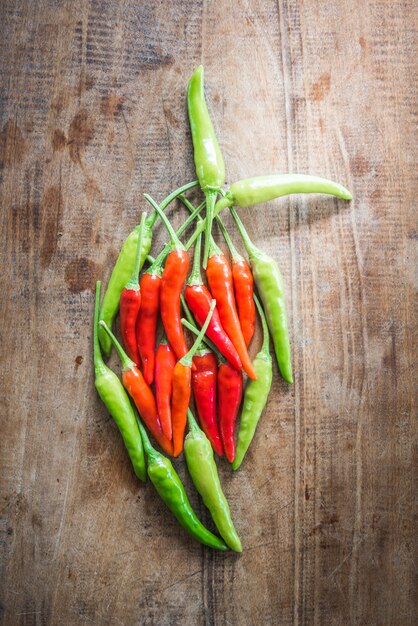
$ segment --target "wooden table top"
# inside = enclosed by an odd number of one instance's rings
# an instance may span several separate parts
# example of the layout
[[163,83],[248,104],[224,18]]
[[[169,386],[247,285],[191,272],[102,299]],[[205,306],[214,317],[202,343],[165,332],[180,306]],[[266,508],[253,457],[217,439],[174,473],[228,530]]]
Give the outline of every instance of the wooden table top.
[[[252,0],[231,2],[117,0],[2,0],[0,126],[2,391],[1,466],[1,611],[3,625],[90,624],[159,625],[413,625],[414,605],[413,445],[416,440],[413,360],[416,350],[414,300],[416,245],[416,136],[416,36],[412,1],[336,2]],[[295,379],[293,387],[281,381],[275,366],[271,397],[246,460],[237,474],[220,461],[219,472],[244,548],[243,555],[213,553],[189,538],[153,491],[136,480],[116,428],[95,393],[91,345],[95,279],[107,280],[120,247],[145,206],[143,192],[160,200],[171,190],[195,177],[185,98],[187,80],[199,62],[205,65],[208,102],[226,162],[228,183],[252,175],[281,171],[315,174],[343,182],[354,194],[350,204],[323,196],[294,196],[240,211],[254,241],[278,261],[285,279]],[[182,457],[174,463],[202,520],[211,527],[210,517],[192,488]],[[155,231],[153,252],[168,238],[160,222]],[[176,204],[167,214],[179,225],[186,212]],[[250,353],[255,354],[261,342],[258,331]],[[110,363],[120,372],[114,354]]]

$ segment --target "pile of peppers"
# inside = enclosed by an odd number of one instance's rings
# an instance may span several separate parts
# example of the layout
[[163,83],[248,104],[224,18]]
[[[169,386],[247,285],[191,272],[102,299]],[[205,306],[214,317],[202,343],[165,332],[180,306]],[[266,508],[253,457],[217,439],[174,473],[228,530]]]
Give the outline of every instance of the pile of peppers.
[[[144,482],[147,475],[160,496],[184,528],[201,543],[216,549],[242,551],[241,541],[234,527],[229,506],[221,487],[214,455],[225,458],[236,471],[244,459],[267,401],[272,382],[273,368],[270,346],[271,337],[279,370],[284,380],[292,384],[293,379],[283,280],[277,263],[252,242],[235,207],[246,207],[294,193],[323,193],[350,200],[352,195],[341,185],[313,175],[275,174],[238,181],[225,190],[225,165],[205,100],[203,69],[200,65],[189,80],[187,100],[197,179],[173,191],[159,205],[146,193],[145,198],[153,210],[149,217],[146,212],[124,243],[101,301],[101,282],[97,281],[94,320],[94,361],[96,390],[119,428],[136,476]],[[211,514],[220,537],[205,527],[194,512],[180,479],[168,457],[177,457],[183,452],[194,485]],[[230,211],[248,256],[248,261],[238,252],[219,214],[224,208]],[[176,233],[163,211],[177,198],[190,213]],[[160,218],[171,239],[154,260],[150,255],[154,227]],[[261,322],[263,339],[259,352],[251,359],[248,350],[255,332],[257,311]],[[109,356],[114,345],[122,364],[122,381],[105,363],[103,356]],[[205,196],[199,206],[194,207],[184,194],[198,185]],[[225,255],[215,242],[211,232],[215,221],[218,225],[230,255]],[[115,337],[112,328],[118,312],[121,342]],[[195,231],[184,245],[180,237],[192,225]],[[189,251],[194,244],[193,262],[190,269]],[[157,342],[158,329],[162,325],[163,337]],[[236,423],[240,412],[239,428],[236,434]],[[197,420],[190,406],[193,400]],[[150,443],[150,434],[159,448]]]

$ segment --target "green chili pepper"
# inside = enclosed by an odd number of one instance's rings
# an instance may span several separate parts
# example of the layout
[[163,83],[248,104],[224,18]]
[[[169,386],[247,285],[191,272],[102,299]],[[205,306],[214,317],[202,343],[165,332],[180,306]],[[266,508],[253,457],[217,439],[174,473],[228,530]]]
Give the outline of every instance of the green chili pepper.
[[232,522],[229,506],[221,487],[212,447],[207,437],[197,424],[195,419],[189,408],[188,413],[188,419],[190,430],[184,442],[184,451],[189,472],[196,488],[202,498],[205,505],[209,510],[220,534],[228,546],[236,552],[242,552],[241,542]]
[[283,278],[276,262],[253,244],[235,209],[231,207],[230,211],[236,223],[249,257],[255,283],[263,304],[274,345],[277,360],[281,374],[287,382],[293,383],[290,346],[285,302]]
[[[120,296],[126,284],[133,272],[135,261],[140,225],[137,225],[129,235],[123,245],[111,275],[106,291],[104,295],[100,312],[100,320],[105,321],[108,327],[112,328],[113,322],[119,309],[119,304]],[[158,213],[154,212],[146,221],[143,230],[143,239],[139,269],[141,269],[151,248],[152,240],[152,230],[155,223],[158,218]],[[185,191],[196,186],[199,182],[193,181],[177,189],[164,199],[160,206],[163,211],[178,195]],[[112,345],[108,336],[103,329],[99,326],[99,340],[105,355],[109,357]]]
[[143,446],[135,415],[127,394],[121,382],[114,372],[106,366],[101,355],[98,337],[98,325],[101,285],[100,280],[96,284],[96,294],[94,320],[94,353],[95,385],[99,395],[111,415],[114,419],[119,429],[133,466],[136,475],[141,481],[146,481],[146,470]]
[[216,205],[217,212],[223,208],[233,206],[246,207],[265,202],[285,195],[294,194],[317,193],[333,195],[348,200],[352,200],[352,195],[344,186],[329,180],[315,176],[292,174],[272,174],[274,175],[263,176],[246,179],[234,183]]
[[206,529],[197,517],[191,506],[183,485],[170,460],[158,452],[151,444],[144,427],[137,415],[137,420],[143,443],[148,459],[148,476],[162,499],[180,523],[195,539],[208,546],[215,549],[224,550],[228,549],[226,545],[222,540]]
[[209,252],[210,240],[213,218],[213,213],[218,193],[224,185],[225,179],[225,168],[223,159],[205,99],[204,88],[204,74],[203,67],[201,64],[193,73],[188,86],[188,111],[194,150],[194,160],[200,187],[205,194],[207,203],[206,214],[205,242],[203,260],[203,267],[206,268]]
[[261,349],[252,363],[257,374],[257,380],[249,380],[245,390],[235,457],[231,467],[235,470],[238,469],[242,462],[254,436],[256,428],[267,401],[272,382],[272,359],[269,350],[269,333],[265,316],[258,298],[254,294],[254,299],[261,319],[263,331],[263,343]]

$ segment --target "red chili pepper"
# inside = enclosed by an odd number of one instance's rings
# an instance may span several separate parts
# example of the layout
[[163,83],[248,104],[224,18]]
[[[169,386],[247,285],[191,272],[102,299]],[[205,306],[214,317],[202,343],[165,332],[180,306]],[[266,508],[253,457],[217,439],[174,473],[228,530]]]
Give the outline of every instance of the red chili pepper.
[[164,338],[158,347],[155,358],[155,383],[157,406],[163,433],[171,440],[172,436],[171,407],[172,386],[173,372],[176,362],[175,353]]
[[119,306],[120,314],[120,327],[122,339],[127,353],[137,366],[139,365],[139,357],[135,329],[137,319],[141,304],[141,292],[138,280],[143,238],[143,232],[146,216],[143,212],[141,221],[133,273],[123,290],[121,294]]
[[[199,326],[202,326],[209,310],[212,297],[209,291],[203,283],[200,272],[201,235],[197,239],[194,253],[193,268],[185,290],[185,299],[193,314]],[[222,326],[217,307],[215,309],[212,318],[207,330],[207,335],[214,343],[219,350],[232,365],[238,369],[242,368],[241,361],[237,352],[230,339]]]
[[[136,325],[136,334],[139,354],[142,364],[144,378],[148,385],[151,385],[154,379],[155,359],[155,340],[160,301],[160,292],[161,284],[162,266],[166,258],[170,251],[171,245],[167,244],[148,270],[143,276],[141,280],[140,286],[142,298],[142,304],[139,313]],[[193,221],[201,210],[204,203],[202,203],[188,218],[180,227],[177,232],[177,236],[180,236]]]
[[229,363],[224,363],[220,365],[218,372],[218,416],[220,433],[225,454],[229,462],[233,461],[235,457],[235,444],[234,433],[236,420],[242,397],[243,387],[242,372],[231,367]]
[[149,429],[160,446],[167,454],[172,455],[173,451],[173,444],[165,435],[162,430],[157,411],[156,401],[150,388],[145,381],[140,371],[124,351],[122,347],[108,327],[105,322],[101,321],[100,324],[108,334],[117,351],[122,363],[122,381],[124,386],[133,400],[141,416]]
[[208,348],[201,346],[196,353],[193,359],[196,369],[192,374],[192,389],[201,427],[211,443],[214,450],[219,456],[223,456],[223,448],[219,433],[216,416],[217,376],[218,369],[217,364],[217,360],[213,352]]
[[173,249],[168,256],[162,277],[160,296],[160,309],[161,317],[168,340],[174,351],[178,359],[180,359],[185,356],[188,350],[181,322],[180,297],[185,283],[189,267],[189,257],[183,245],[177,236],[166,216],[157,204],[146,194],[145,196],[159,214],[161,219],[166,227],[172,243]]
[[250,378],[256,380],[257,376],[248,353],[244,338],[242,333],[235,302],[231,270],[230,266],[226,258],[216,244],[212,240],[211,245],[211,251],[207,266],[206,273],[212,295],[216,300],[221,322],[223,327],[234,345],[240,357],[244,369]]
[[219,216],[216,219],[220,227],[230,252],[232,260],[232,277],[238,314],[242,332],[246,346],[248,347],[253,337],[255,330],[256,310],[253,295],[253,277],[249,265],[236,249],[232,241],[228,232]]
[[178,361],[173,372],[173,382],[171,412],[172,417],[173,439],[173,453],[175,457],[179,455],[183,449],[184,433],[187,421],[187,410],[189,405],[191,393],[191,375],[193,356],[201,342],[211,319],[216,302],[213,300],[207,317],[194,344],[187,354]]

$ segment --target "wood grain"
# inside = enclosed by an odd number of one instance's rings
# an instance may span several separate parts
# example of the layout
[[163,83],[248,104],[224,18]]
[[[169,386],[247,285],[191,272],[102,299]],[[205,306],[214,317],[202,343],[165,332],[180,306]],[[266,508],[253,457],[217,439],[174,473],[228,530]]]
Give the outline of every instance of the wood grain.
[[[239,0],[235,2],[112,0],[1,0],[0,92],[1,303],[1,562],[0,591],[3,625],[86,624],[197,625],[413,625],[416,605],[414,489],[416,299],[416,47],[414,2],[315,2],[311,0]],[[236,475],[220,462],[220,474],[245,549],[241,556],[211,553],[187,537],[150,487],[136,482],[116,429],[94,392],[91,356],[93,289],[96,278],[107,280],[123,239],[139,219],[145,191],[159,199],[194,175],[185,99],[187,79],[200,61],[206,68],[207,95],[225,158],[229,182],[253,174],[286,171],[317,174],[343,182],[353,191],[354,201],[348,204],[324,197],[293,197],[241,212],[253,240],[279,261],[286,283],[296,384],[287,387],[276,374],[268,406],[244,465]],[[176,464],[198,513],[210,527],[209,516],[195,495],[181,459]],[[154,251],[167,239],[163,227],[157,226]],[[185,213],[176,206],[168,214],[179,225]],[[259,332],[251,351],[257,352]]]

